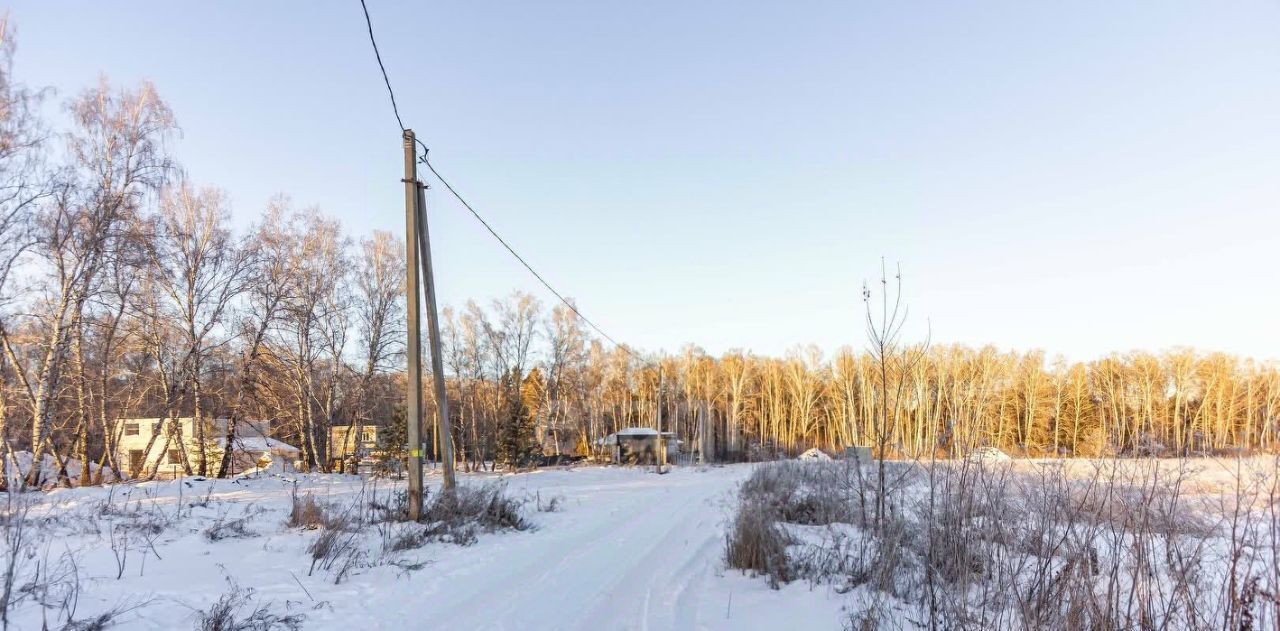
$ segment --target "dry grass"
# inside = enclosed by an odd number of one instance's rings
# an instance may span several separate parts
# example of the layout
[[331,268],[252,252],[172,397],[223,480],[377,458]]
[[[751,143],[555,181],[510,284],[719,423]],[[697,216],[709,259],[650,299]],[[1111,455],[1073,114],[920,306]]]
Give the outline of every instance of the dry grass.
[[254,590],[247,588],[242,588],[228,577],[229,589],[207,610],[197,611],[195,628],[199,631],[298,631],[306,617],[300,614],[276,614],[270,608],[270,603],[255,603],[253,599]]
[[326,507],[317,500],[314,496],[309,493],[299,496],[296,488],[291,494],[291,509],[285,525],[292,528],[314,529],[324,526],[327,521]]
[[759,505],[743,505],[735,515],[726,537],[726,558],[729,566],[769,577],[771,587],[777,588],[783,583],[793,580],[786,549],[790,542],[786,535],[779,526],[776,518],[767,507]]
[[225,513],[219,515],[212,525],[206,528],[203,534],[208,541],[215,542],[230,539],[240,539],[253,537],[258,535],[249,528],[249,522],[253,515],[246,515],[236,518],[229,518]]
[[[848,464],[786,462],[762,465],[743,484],[725,543],[728,566],[769,576],[771,584],[800,579],[830,585],[855,597],[849,628],[874,628],[891,623],[908,628],[1256,629],[1280,626],[1280,485],[1276,460],[1238,461],[1229,482],[1218,472],[1212,483],[1190,462],[1116,459],[1086,463],[918,463],[894,478],[902,483],[885,487],[885,514],[878,519],[864,508],[875,503],[871,476]],[[1230,492],[1207,495],[1198,492],[1207,486]]]

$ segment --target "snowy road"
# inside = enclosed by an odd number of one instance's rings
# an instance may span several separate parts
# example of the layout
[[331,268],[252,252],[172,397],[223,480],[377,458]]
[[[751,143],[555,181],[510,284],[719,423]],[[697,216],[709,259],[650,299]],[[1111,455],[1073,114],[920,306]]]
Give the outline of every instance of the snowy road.
[[[448,604],[428,616],[443,627],[489,629],[517,628],[537,620],[555,620],[559,629],[695,629],[704,603],[700,600],[721,564],[723,505],[729,485],[724,472],[693,475],[685,471],[668,475],[633,475],[611,484],[557,487],[554,491],[564,493],[571,509],[557,515],[534,537],[511,537],[497,546],[485,547],[485,559],[459,559],[476,567],[442,573],[430,599]],[[457,580],[467,572],[472,580]],[[722,616],[723,603],[715,606]]]
[[797,621],[810,621],[803,628],[839,628],[839,602],[799,585],[780,592],[768,589],[763,581],[723,570],[724,526],[736,486],[750,470],[747,466],[695,470],[677,468],[667,476],[634,469],[585,469],[568,472],[544,472],[509,478],[511,491],[565,497],[565,511],[537,516],[543,527],[533,535],[503,535],[475,549],[449,555],[424,572],[430,576],[415,616],[429,628],[503,629],[630,630],[757,629],[793,628]]
[[[840,629],[840,597],[798,583],[771,591],[764,580],[723,569],[724,525],[736,486],[751,470],[746,465],[697,470],[679,467],[666,476],[629,468],[583,468],[503,476],[511,494],[562,502],[558,512],[536,512],[532,501],[527,515],[538,525],[535,531],[484,535],[473,545],[432,544],[400,554],[406,562],[426,564],[411,571],[376,561],[376,534],[369,533],[369,563],[338,584],[324,571],[310,575],[306,547],[317,533],[282,527],[292,483],[273,478],[236,485],[226,481],[198,482],[186,489],[184,503],[213,489],[213,503],[193,511],[156,542],[156,552],[141,566],[139,551],[119,581],[108,538],[100,534],[71,539],[91,577],[82,600],[80,616],[131,598],[149,600],[122,628],[157,629],[190,628],[198,610],[205,610],[228,590],[228,578],[254,591],[253,600],[276,611],[306,615],[304,629],[553,629],[562,630]],[[210,542],[202,534],[212,520],[241,513],[253,515],[253,537]],[[338,503],[361,488],[352,478],[318,476],[301,480],[302,489]],[[177,503],[172,482],[132,488],[136,504],[147,510],[171,511]],[[50,500],[99,513],[103,489],[75,489],[50,494]],[[464,484],[493,479],[489,476],[465,476]]]

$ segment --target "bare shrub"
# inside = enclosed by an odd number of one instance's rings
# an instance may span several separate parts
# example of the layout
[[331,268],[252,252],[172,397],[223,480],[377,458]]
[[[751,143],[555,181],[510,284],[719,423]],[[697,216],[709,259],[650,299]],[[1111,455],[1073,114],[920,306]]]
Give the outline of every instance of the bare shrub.
[[359,532],[346,514],[324,520],[319,534],[307,549],[312,559],[308,575],[312,575],[317,568],[332,572],[335,584],[340,583],[363,559],[365,555],[359,544]]
[[327,519],[325,506],[309,493],[299,496],[296,487],[291,494],[291,507],[289,516],[286,522],[287,527],[295,528],[314,529],[325,525]]
[[[815,582],[836,582],[838,589],[851,589],[866,582],[895,592],[893,569],[905,562],[904,550],[909,542],[908,532],[901,518],[901,499],[895,495],[878,502],[879,485],[868,484],[862,468],[849,462],[785,461],[758,466],[739,488],[739,503],[726,537],[726,558],[730,567],[768,575],[772,587],[800,577]],[[844,530],[834,529],[815,531],[795,528],[837,525],[873,526],[867,507],[879,504],[886,513],[875,527],[882,535],[877,538],[847,536]],[[894,465],[884,467],[886,490],[895,491],[913,476],[911,470]]]
[[153,601],[151,599],[137,600],[130,600],[126,599],[107,610],[82,619],[75,619],[69,616],[61,631],[104,631],[117,625],[124,616],[148,605]]
[[562,495],[554,495],[544,502],[539,491],[535,497],[535,504],[537,512],[543,512],[552,513],[561,511],[564,499]]
[[204,530],[204,537],[211,542],[215,542],[227,539],[240,539],[253,537],[258,534],[249,529],[248,524],[250,516],[245,516],[229,520],[225,515],[219,517],[214,523]]
[[3,538],[3,548],[0,552],[3,565],[0,569],[3,573],[0,597],[0,622],[7,630],[9,622],[9,612],[24,596],[16,589],[22,581],[27,568],[35,557],[33,537],[28,520],[31,502],[24,494],[12,491],[5,493],[7,501],[0,519],[0,534]]
[[117,573],[115,578],[120,581],[127,567],[128,559],[128,554],[130,550],[129,535],[128,529],[122,528],[117,528],[115,524],[111,524],[108,533],[108,539],[115,564]]
[[79,552],[69,547],[54,553],[58,538],[50,535],[49,531],[63,526],[58,519],[34,519],[28,514],[33,502],[33,496],[9,492],[7,505],[0,515],[0,528],[3,533],[3,548],[0,552],[3,575],[3,598],[0,602],[0,625],[9,629],[11,611],[26,603],[40,608],[43,626],[60,623],[62,629],[74,631],[97,631],[112,626],[124,615],[149,604],[151,600],[125,599],[95,615],[79,618],[78,609],[85,581]]
[[321,531],[308,547],[311,563],[308,576],[319,569],[329,572],[337,584],[354,570],[367,566],[368,553],[362,535],[372,527],[378,533],[381,543],[381,555],[376,562],[394,565],[407,571],[421,567],[420,563],[393,558],[395,553],[420,547],[431,542],[447,542],[463,545],[474,544],[480,534],[505,530],[527,530],[533,527],[521,514],[524,501],[507,495],[505,484],[463,485],[450,494],[438,493],[426,505],[421,523],[408,523],[407,496],[404,490],[393,490],[380,495],[374,487],[364,486],[345,507],[326,506],[309,495],[294,495],[288,525],[317,528]]
[[[771,586],[793,579],[825,584],[855,597],[847,628],[968,628],[1087,629],[1150,628],[1272,628],[1280,621],[1277,594],[1280,529],[1280,465],[1275,460],[1250,465],[1236,459],[1232,489],[1216,482],[1233,463],[1144,460],[1013,462],[947,461],[903,464],[896,475],[902,484],[887,484],[883,501],[873,499],[880,485],[863,483],[856,468],[840,462],[763,464],[743,483],[726,537],[727,565],[769,576]],[[881,519],[865,519],[864,506],[884,506]],[[1212,476],[1198,477],[1197,465],[1220,471]]]
[[301,614],[291,614],[283,615],[275,613],[270,609],[270,603],[253,603],[254,590],[250,588],[242,588],[228,576],[229,589],[207,610],[196,611],[196,623],[194,628],[198,631],[296,631],[302,628],[305,617]]
[[402,522],[408,520],[408,496],[406,491],[389,491],[385,497],[379,497],[376,487],[371,490],[371,495],[368,505],[369,511],[368,520],[374,523],[391,522]]
[[138,488],[132,488],[125,492],[122,502],[115,502],[116,487],[112,486],[107,497],[95,506],[91,512],[106,519],[98,520],[76,520],[77,524],[93,524],[91,531],[99,535],[102,531],[98,521],[105,522],[106,535],[115,564],[117,580],[121,579],[128,566],[131,553],[136,550],[143,555],[138,566],[140,575],[145,572],[145,565],[148,554],[154,554],[158,560],[162,558],[155,544],[180,516],[171,515],[165,512],[155,496],[147,488],[138,493],[142,497],[135,497]]
[[767,576],[771,587],[778,589],[780,584],[792,580],[786,549],[791,542],[778,525],[776,514],[767,506],[752,502],[743,502],[734,516],[726,537],[726,559],[729,567]]
[[422,524],[392,522],[379,524],[379,531],[381,535],[382,545],[384,554],[394,553],[421,547],[430,541],[430,530]]
[[187,504],[188,509],[201,508],[209,508],[212,504],[213,485],[211,485],[207,490],[206,494],[202,497],[198,497]]
[[789,523],[816,525],[853,522],[855,506],[848,501],[848,493],[855,485],[854,468],[843,463],[782,461],[757,468],[740,488],[740,494],[749,501],[759,502],[757,509],[773,510],[779,520]]
[[523,531],[531,529],[533,525],[522,516],[522,501],[506,495],[506,485],[499,482],[479,485],[458,485],[452,494],[440,492],[428,503],[423,515],[423,522],[427,525],[426,536],[428,540],[451,542],[460,545],[472,545],[477,539],[478,534],[507,530]]
[[133,520],[129,522],[127,527],[135,533],[142,555],[139,566],[139,576],[143,575],[149,552],[158,560],[162,558],[155,544],[160,538],[173,524],[173,517],[153,506],[150,510],[136,512]]

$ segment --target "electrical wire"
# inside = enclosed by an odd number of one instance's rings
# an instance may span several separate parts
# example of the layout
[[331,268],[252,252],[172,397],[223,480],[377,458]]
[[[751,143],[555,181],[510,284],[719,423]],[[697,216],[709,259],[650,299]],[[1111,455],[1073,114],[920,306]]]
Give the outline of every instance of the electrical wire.
[[394,114],[401,131],[406,129],[402,121],[398,108],[394,92],[391,85],[386,69],[383,63],[375,37],[369,13],[365,0],[360,0],[366,23],[370,40],[380,69],[389,94]]
[[[415,140],[422,149],[422,154],[419,159],[446,188],[518,262],[548,290],[588,326],[616,347],[634,357],[638,357],[630,348],[618,342],[600,327],[584,315],[573,303],[557,290],[518,253],[475,209],[440,173],[428,159],[429,147],[415,136]],[[371,44],[389,95],[394,114],[401,131],[406,130],[399,113],[394,91],[378,48],[366,2],[360,0]]]
[[627,353],[635,355],[630,349],[615,340],[602,329],[588,318],[569,300],[558,291],[521,256],[474,208],[470,203],[457,192],[454,188],[437,170],[429,160],[425,145],[423,145],[424,151],[421,161],[444,186],[483,226],[515,259],[547,289],[584,322],[604,338]]

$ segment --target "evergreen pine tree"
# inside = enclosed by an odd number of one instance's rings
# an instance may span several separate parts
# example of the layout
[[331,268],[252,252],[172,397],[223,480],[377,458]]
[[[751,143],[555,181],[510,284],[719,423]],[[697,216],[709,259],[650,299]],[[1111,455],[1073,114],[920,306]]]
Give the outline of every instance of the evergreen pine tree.
[[529,464],[541,451],[535,437],[535,421],[533,412],[527,403],[525,393],[527,380],[522,380],[519,374],[514,371],[505,378],[503,389],[507,403],[507,411],[500,424],[497,448],[499,459],[512,469]]

